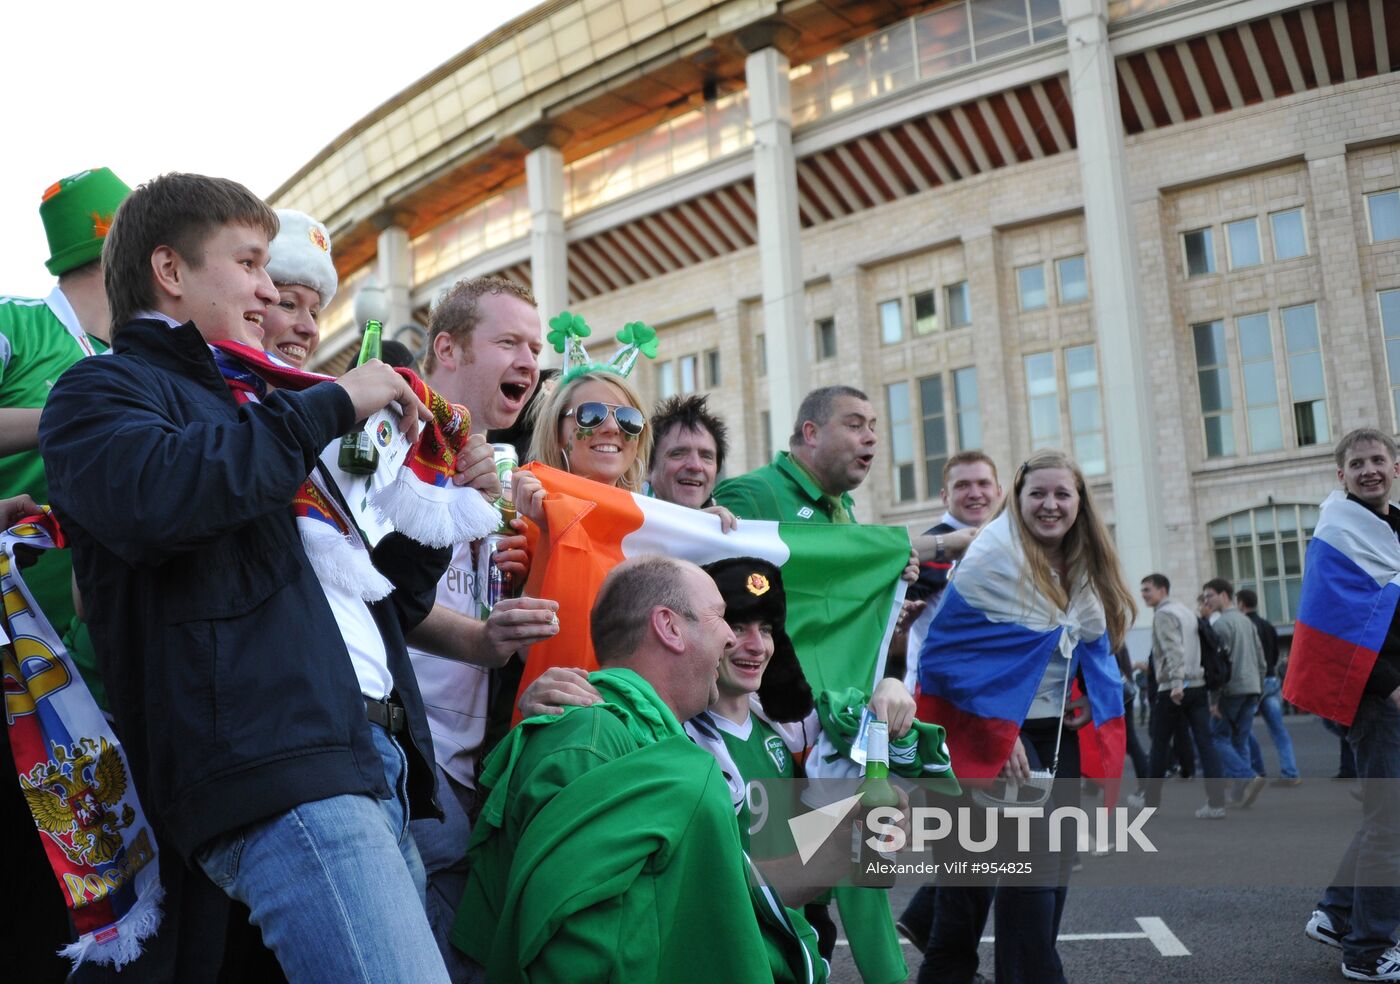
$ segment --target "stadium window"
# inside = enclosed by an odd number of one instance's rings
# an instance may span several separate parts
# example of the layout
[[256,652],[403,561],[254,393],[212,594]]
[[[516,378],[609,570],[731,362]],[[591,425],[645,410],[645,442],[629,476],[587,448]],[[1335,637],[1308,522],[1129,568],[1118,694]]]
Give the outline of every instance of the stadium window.
[[1246,219],[1230,222],[1225,225],[1227,245],[1231,270],[1236,270],[1261,265],[1262,261],[1257,220],[1253,217]]
[[822,318],[815,323],[815,335],[817,359],[822,360],[835,358],[837,354],[837,342],[834,318]]
[[1367,195],[1367,209],[1372,243],[1376,243],[1400,238],[1400,189],[1393,189],[1388,191]]
[[659,389],[661,398],[665,399],[677,395],[676,374],[676,367],[674,361],[667,360],[659,365],[660,378]]
[[1187,277],[1194,277],[1212,274],[1216,272],[1212,230],[1208,227],[1186,232],[1182,235]]
[[707,388],[715,388],[721,385],[721,358],[719,349],[712,349],[705,352],[705,357]]
[[1273,213],[1270,216],[1275,261],[1281,261],[1307,255],[1308,247],[1302,207]]
[[932,290],[916,293],[913,297],[915,324],[915,332],[920,335],[932,333],[938,329],[938,321],[936,309],[936,292]]
[[1065,365],[1069,406],[1069,417],[1074,455],[1085,475],[1100,475],[1106,472],[1106,445],[1097,370],[1095,345],[1087,345],[1065,349]]
[[[955,407],[958,445],[959,450],[977,449],[981,447],[980,413],[976,367],[968,367],[953,371]],[[930,496],[934,487],[930,485]]]
[[971,324],[970,298],[969,287],[965,280],[948,286],[946,290],[946,306],[949,328],[965,327]]
[[697,391],[698,385],[697,373],[698,359],[694,354],[680,357],[677,361],[679,366],[679,382],[680,392],[684,394],[691,394]]
[[1082,254],[1077,256],[1067,257],[1056,261],[1056,266],[1059,296],[1059,303],[1064,304],[1078,303],[1088,299],[1088,291],[1085,258]]
[[1060,416],[1055,361],[1053,351],[1024,356],[1024,364],[1032,449],[1057,446],[1060,442]]
[[903,339],[902,302],[898,299],[885,301],[879,304],[878,310],[882,342],[886,344],[897,343]]
[[1292,623],[1297,615],[1307,548],[1317,523],[1319,507],[1309,504],[1281,504],[1246,510],[1212,521],[1208,528],[1216,575],[1231,581],[1236,589],[1249,588],[1256,591],[1260,600],[1260,613],[1272,623],[1282,625]]
[[1394,415],[1393,427],[1400,432],[1400,289],[1378,292],[1377,298],[1385,345],[1387,366],[1391,393],[1391,403]]
[[1043,309],[1047,306],[1044,271],[1043,264],[1032,265],[1016,269],[1020,310],[1024,312]]
[[1237,348],[1239,352],[1247,428],[1250,450],[1255,453],[1278,450],[1284,447],[1270,319],[1266,312],[1235,318]]
[[942,375],[935,375],[919,378],[919,389],[922,430],[924,469],[927,489],[930,496],[942,486],[942,471],[949,454]]
[[910,415],[910,387],[908,382],[902,381],[886,385],[891,451],[891,469],[892,497],[895,502],[913,501],[916,497],[912,422]]
[[1207,458],[1222,457],[1235,455],[1235,441],[1233,423],[1233,409],[1223,322],[1216,321],[1192,325],[1193,339],[1197,366],[1199,395],[1203,420]]
[[766,340],[765,333],[759,332],[754,335],[756,350],[756,376],[760,378],[766,377],[767,373]]
[[1324,375],[1315,303],[1282,308],[1281,312],[1288,363],[1288,372],[1297,443],[1299,447],[1330,442],[1330,432]]

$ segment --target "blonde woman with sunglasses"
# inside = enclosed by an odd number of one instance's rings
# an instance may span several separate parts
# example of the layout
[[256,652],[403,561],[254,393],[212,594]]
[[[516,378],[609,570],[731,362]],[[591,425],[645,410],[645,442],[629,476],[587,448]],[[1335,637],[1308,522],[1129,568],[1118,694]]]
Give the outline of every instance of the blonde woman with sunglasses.
[[597,370],[584,373],[557,387],[548,398],[537,403],[534,431],[527,458],[603,484],[639,492],[648,470],[652,441],[652,434],[638,394],[627,379],[610,371]]

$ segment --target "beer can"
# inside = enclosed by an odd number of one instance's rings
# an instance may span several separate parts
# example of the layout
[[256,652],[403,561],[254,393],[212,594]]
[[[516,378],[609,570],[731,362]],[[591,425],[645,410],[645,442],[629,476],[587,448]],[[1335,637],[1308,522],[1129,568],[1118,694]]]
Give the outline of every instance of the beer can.
[[479,617],[485,619],[499,602],[507,596],[508,583],[506,575],[496,563],[495,554],[504,537],[498,533],[492,533],[482,540],[478,547],[475,584]]
[[495,467],[502,489],[502,498],[508,502],[512,502],[511,487],[513,471],[518,467],[518,456],[514,445],[507,443],[496,443],[492,445]]

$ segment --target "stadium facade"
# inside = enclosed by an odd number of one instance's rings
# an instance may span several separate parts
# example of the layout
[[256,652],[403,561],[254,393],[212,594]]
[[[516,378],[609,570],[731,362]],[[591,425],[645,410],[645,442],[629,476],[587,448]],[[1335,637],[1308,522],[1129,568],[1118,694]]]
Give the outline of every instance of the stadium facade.
[[272,199],[322,218],[332,230],[343,290],[323,318],[322,368],[340,369],[355,351],[354,295],[374,281],[390,325],[413,346],[436,294],[462,276],[500,273],[533,287],[545,316],[566,308],[583,314],[601,338],[638,318],[659,328],[661,355],[637,380],[647,396],[706,391],[732,427],[731,474],[759,465],[785,444],[796,401],[809,386],[841,382],[867,390],[881,417],[877,467],[856,496],[861,519],[923,529],[938,517],[941,463],[957,449],[983,447],[1008,474],[1036,446],[1066,446],[1084,465],[1116,533],[1129,578],[1162,569],[1189,594],[1215,573],[1256,588],[1272,621],[1291,624],[1316,505],[1337,484],[1329,450],[1337,437],[1357,425],[1400,429],[1400,5],[1386,0],[962,0],[921,4],[902,0],[554,0],[507,24],[368,115],[293,176]]

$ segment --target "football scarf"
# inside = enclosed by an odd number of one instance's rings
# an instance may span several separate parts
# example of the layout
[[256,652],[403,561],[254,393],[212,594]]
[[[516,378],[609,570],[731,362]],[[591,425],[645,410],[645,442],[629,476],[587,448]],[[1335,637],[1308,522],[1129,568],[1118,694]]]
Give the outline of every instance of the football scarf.
[[[441,547],[482,538],[500,526],[499,512],[473,489],[452,484],[456,461],[470,435],[470,415],[466,408],[449,403],[408,369],[397,370],[433,414],[433,423],[422,426],[417,443],[408,451],[401,468],[391,467],[393,443],[403,437],[386,415],[375,414],[366,425],[380,454],[381,470],[372,477],[363,497],[353,488],[358,479],[334,467],[326,468],[349,503],[365,499],[384,524],[428,546]],[[339,509],[320,476],[314,471],[294,496],[293,509],[307,556],[320,580],[354,590],[367,602],[387,597],[393,586],[372,565],[367,548],[356,530],[356,519]],[[239,405],[261,401],[271,387],[299,391],[334,378],[285,366],[262,351],[236,342],[222,341],[213,344],[215,362]]]
[[0,534],[0,590],[3,594],[3,617],[0,621],[0,655],[3,659],[6,724],[19,783],[79,936],[60,952],[77,966],[88,960],[119,968],[140,956],[143,941],[160,927],[163,890],[159,880],[155,839],[133,786],[125,753],[60,640],[22,580],[14,555],[17,546],[40,550],[65,547],[65,541],[51,513],[45,512]]

